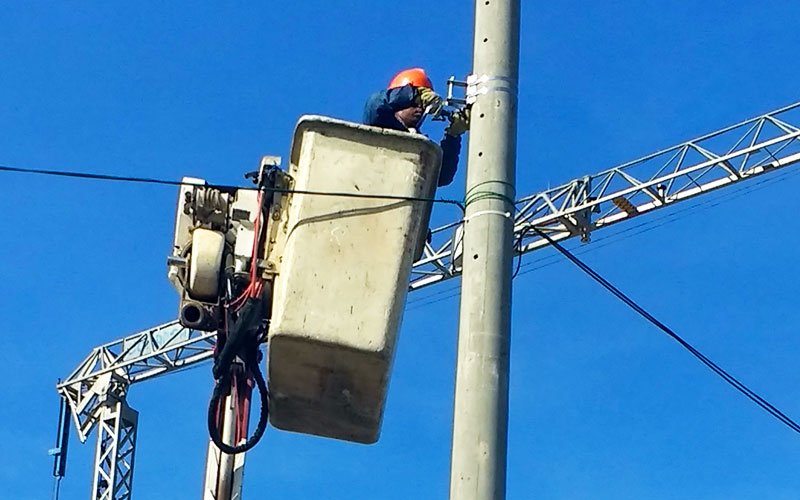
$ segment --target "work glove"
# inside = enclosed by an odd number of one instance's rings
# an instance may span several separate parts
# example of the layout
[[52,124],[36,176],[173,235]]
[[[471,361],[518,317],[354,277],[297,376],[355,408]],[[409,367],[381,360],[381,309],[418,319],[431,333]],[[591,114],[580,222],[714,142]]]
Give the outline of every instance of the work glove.
[[470,113],[469,109],[465,109],[454,112],[450,117],[450,123],[445,129],[445,133],[451,136],[459,136],[466,132],[469,128],[470,117]]
[[443,99],[431,89],[426,87],[416,87],[416,103],[428,113],[436,115],[443,105]]

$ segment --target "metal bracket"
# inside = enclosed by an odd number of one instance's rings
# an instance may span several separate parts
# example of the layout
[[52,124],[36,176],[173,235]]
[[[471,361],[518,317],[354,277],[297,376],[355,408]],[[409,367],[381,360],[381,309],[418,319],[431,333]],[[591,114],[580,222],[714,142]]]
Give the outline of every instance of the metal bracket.
[[[454,76],[451,76],[447,81],[447,95],[445,101],[445,106],[451,106],[458,107],[467,105],[466,90],[468,87],[468,81],[462,81],[456,80]],[[463,98],[455,96],[455,89],[457,88],[464,89],[465,97]],[[469,75],[468,79],[472,76],[473,75]]]
[[443,103],[429,106],[425,111],[423,118],[430,116],[432,121],[443,121],[451,119],[454,113],[460,111],[468,105],[466,95],[463,97],[456,97],[456,88],[464,89],[465,93],[468,86],[468,82],[458,80],[452,75],[447,81],[447,93]]

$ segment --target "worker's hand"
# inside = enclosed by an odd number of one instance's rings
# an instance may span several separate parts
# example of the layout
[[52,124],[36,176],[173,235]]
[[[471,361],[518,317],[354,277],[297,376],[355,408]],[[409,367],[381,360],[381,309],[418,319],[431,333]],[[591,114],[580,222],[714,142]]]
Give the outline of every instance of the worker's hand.
[[466,132],[469,128],[470,116],[470,112],[468,108],[453,113],[450,117],[450,124],[445,129],[445,133],[452,136],[459,136]]
[[435,115],[443,105],[443,99],[431,89],[426,87],[417,87],[416,90],[417,93],[416,98],[417,103],[427,112]]

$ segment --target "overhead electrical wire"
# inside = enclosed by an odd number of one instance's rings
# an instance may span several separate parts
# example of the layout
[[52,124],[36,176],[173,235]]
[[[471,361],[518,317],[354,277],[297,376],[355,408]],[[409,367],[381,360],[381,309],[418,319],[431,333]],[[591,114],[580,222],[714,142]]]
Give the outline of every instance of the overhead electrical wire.
[[122,176],[72,171],[63,171],[43,169],[30,169],[0,165],[0,171],[7,172],[97,180],[178,186],[193,186],[213,188],[224,191],[243,190],[256,190],[297,195],[310,195],[353,198],[394,200],[401,201],[417,201],[456,205],[464,212],[464,204],[460,201],[452,199],[416,197],[399,195],[320,191],[302,190],[271,187],[247,187],[219,184],[206,184],[200,185],[190,182],[177,181],[162,179],[127,176]]
[[737,379],[708,358],[663,323],[657,319],[582,261],[545,233],[535,228],[533,230],[540,236],[546,240],[563,255],[583,271],[600,284],[620,300],[676,341],[720,377],[756,404],[794,431],[800,434],[800,426],[793,420],[763,398],[750,389]]

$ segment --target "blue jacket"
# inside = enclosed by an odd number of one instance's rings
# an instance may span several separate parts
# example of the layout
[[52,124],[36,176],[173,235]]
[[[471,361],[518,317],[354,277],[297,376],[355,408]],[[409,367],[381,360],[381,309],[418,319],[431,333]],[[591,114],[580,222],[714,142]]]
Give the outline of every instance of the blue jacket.
[[[380,91],[373,94],[367,100],[364,111],[363,123],[369,125],[403,131],[408,131],[407,127],[397,120],[393,113],[415,105],[415,89],[411,84],[402,87]],[[443,154],[438,186],[448,185],[452,182],[457,169],[461,145],[461,137],[446,134],[440,143]]]

